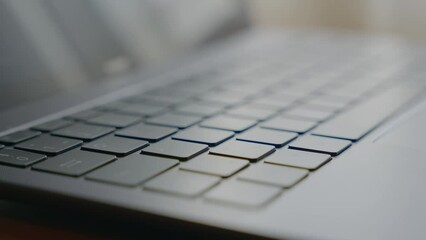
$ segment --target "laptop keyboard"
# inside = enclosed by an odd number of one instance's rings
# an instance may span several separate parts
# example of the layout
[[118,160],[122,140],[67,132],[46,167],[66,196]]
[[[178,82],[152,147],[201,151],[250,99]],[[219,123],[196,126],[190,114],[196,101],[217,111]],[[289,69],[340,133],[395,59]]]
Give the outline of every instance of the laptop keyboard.
[[[35,126],[28,130],[24,130],[0,137],[0,164],[67,176],[124,188],[137,188],[166,196],[171,195],[186,198],[201,198],[207,202],[252,207],[262,206],[276,198],[283,190],[292,188],[349,148],[420,92],[420,89],[401,87],[401,79],[415,78],[410,67],[402,70],[386,57],[387,51],[361,51],[363,47],[341,44],[323,49],[324,42],[300,43],[297,49],[292,41],[287,45],[272,45],[260,50],[234,56],[205,71],[152,91],[128,97]],[[402,59],[416,63],[416,59]]]

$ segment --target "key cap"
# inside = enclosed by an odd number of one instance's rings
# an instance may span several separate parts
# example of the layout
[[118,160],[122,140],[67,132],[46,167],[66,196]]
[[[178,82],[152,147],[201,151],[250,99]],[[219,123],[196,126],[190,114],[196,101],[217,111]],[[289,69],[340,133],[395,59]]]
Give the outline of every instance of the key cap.
[[130,104],[122,108],[117,110],[117,112],[125,114],[149,117],[158,115],[164,112],[167,108],[159,106],[155,106],[141,103],[142,104]]
[[188,103],[178,107],[174,110],[178,113],[183,114],[187,114],[205,117],[207,117],[215,115],[221,112],[223,108],[219,106],[213,106],[205,104],[200,104],[196,102],[192,102],[194,103]]
[[279,116],[279,117],[274,118],[267,121],[261,124],[260,127],[263,128],[278,130],[294,132],[300,133],[304,133],[314,128],[317,124],[317,123],[313,121],[309,121],[300,119],[300,120],[291,119]]
[[229,177],[249,165],[249,161],[245,160],[219,156],[210,154],[203,154],[191,160],[181,164],[179,169],[190,171],[202,173],[224,177]]
[[311,136],[304,136],[289,144],[289,148],[293,149],[323,153],[329,154],[334,156],[339,154],[351,146],[351,142],[346,140],[328,138],[324,137],[315,136],[309,135]]
[[293,140],[298,136],[296,133],[292,133],[288,132],[272,130],[268,129],[256,128],[237,136],[237,140],[257,143],[273,145],[276,147],[281,147],[287,144]]
[[293,186],[304,178],[308,175],[309,171],[302,169],[292,168],[283,166],[264,164],[258,165],[248,169],[238,175],[238,179],[248,181],[276,186],[278,187],[289,188]]
[[341,108],[333,106],[320,104],[321,103],[310,102],[306,102],[304,103],[297,108],[299,108],[311,110],[321,111],[326,112],[330,112],[334,113],[340,110],[341,110]]
[[70,119],[82,121],[85,121],[98,116],[102,114],[101,112],[92,110],[85,110],[87,111],[82,111],[65,117],[65,118]]
[[98,126],[85,124],[75,124],[68,127],[60,129],[56,131],[52,132],[52,135],[67,137],[80,139],[83,140],[92,140],[98,138],[114,131],[114,128]]
[[189,89],[177,89],[176,87],[169,85],[167,85],[167,86],[147,92],[143,95],[148,96],[172,96],[180,98],[183,100],[193,96],[194,95],[200,91],[192,91]]
[[320,95],[315,97],[314,97],[307,102],[308,104],[312,103],[313,104],[317,104],[330,107],[337,109],[341,109],[345,107],[350,104],[353,100],[354,99],[330,95]]
[[243,207],[259,207],[269,202],[276,197],[281,193],[281,189],[277,187],[272,186],[253,183],[242,181],[233,181],[231,182],[227,182],[222,184],[208,192],[205,196],[205,199],[209,202],[219,203],[226,204]]
[[162,107],[167,108],[173,106],[173,103],[165,102],[159,102],[155,100],[151,99],[147,99],[146,97],[140,96],[133,96],[125,99],[123,99],[123,101],[134,104],[144,104],[154,106]]
[[141,120],[141,118],[139,117],[134,116],[122,115],[111,113],[106,113],[104,114],[90,119],[86,122],[93,124],[112,127],[123,128],[131,125]]
[[173,106],[188,100],[188,97],[184,96],[168,96],[164,95],[160,96],[150,95],[152,96],[145,95],[140,98],[141,102],[148,103],[149,101],[151,105],[152,102],[158,103],[158,105],[167,106]]
[[225,115],[221,115],[221,116],[214,117],[206,120],[201,123],[200,126],[208,128],[211,128],[225,130],[237,132],[242,132],[254,126],[257,122],[256,120],[250,120],[229,116]]
[[197,196],[201,194],[220,182],[221,178],[214,176],[206,175],[184,171],[171,171],[163,174],[147,182],[144,187],[145,189],[154,191],[167,193],[174,194],[186,197],[193,197]]
[[229,83],[224,85],[223,88],[230,90],[239,90],[255,94],[261,92],[268,86],[263,83],[261,83],[257,81],[233,81]]
[[192,79],[187,80],[176,83],[175,87],[179,89],[190,90],[190,91],[199,92],[203,92],[211,89],[217,86],[220,80],[216,81],[212,81],[206,80],[209,78],[214,76],[201,74],[196,76],[192,77]]
[[187,116],[176,114],[171,113],[167,113],[162,115],[147,119],[146,123],[157,125],[172,127],[183,128],[181,129],[186,128],[191,126],[201,121],[201,117],[193,116]]
[[233,108],[229,110],[227,110],[227,114],[231,116],[234,116],[244,118],[253,119],[261,121],[265,120],[271,117],[276,114],[276,111],[268,109],[258,107],[255,105],[248,104],[248,105],[241,106]]
[[253,106],[257,107],[271,110],[276,111],[280,111],[284,109],[288,108],[293,105],[293,102],[278,102],[274,100],[264,99],[256,99],[252,101],[249,103]]
[[84,144],[81,149],[92,151],[107,153],[116,155],[121,156],[129,154],[149,145],[147,141],[138,140],[120,137],[110,136],[105,137],[89,143]]
[[160,142],[151,145],[143,149],[142,148],[142,153],[167,157],[175,158],[181,160],[187,160],[208,150],[208,146],[203,144],[199,144],[180,141],[167,139]]
[[[284,85],[282,89],[277,89],[277,91],[276,91],[278,94],[294,96],[295,97],[300,97],[297,99],[301,99],[307,96],[309,96],[312,91],[316,89],[300,89],[302,88],[296,89],[298,83],[294,84],[295,82],[294,80],[292,86]],[[275,89],[270,89],[271,91],[275,91]]]
[[405,87],[397,87],[399,86],[388,89],[384,92],[365,101],[342,113],[331,120],[323,124],[318,128],[313,131],[314,135],[326,136],[357,141],[372,130],[389,116],[412,99],[422,90],[421,88],[417,89]]
[[334,112],[330,111],[323,111],[305,108],[303,107],[298,107],[284,112],[283,116],[288,117],[286,118],[305,119],[303,120],[322,122],[327,120],[334,115]]
[[227,90],[213,90],[208,92],[210,93],[204,94],[198,97],[200,100],[205,101],[215,102],[222,103],[228,105],[228,106],[237,104],[244,101],[248,96],[248,94],[237,91]]
[[219,144],[233,137],[234,133],[232,132],[220,130],[204,128],[198,127],[196,126],[179,132],[171,138],[178,140],[193,142],[197,143],[206,144],[210,146],[214,146]]
[[[323,93],[333,95],[347,97],[357,98],[370,92],[374,89],[374,86],[373,86],[369,84],[367,85],[354,83],[350,83],[348,84],[344,84],[337,86],[333,88],[326,88],[322,90]],[[372,80],[370,77],[370,81],[373,81],[374,77]]]
[[83,142],[79,140],[67,139],[68,138],[57,137],[46,135],[44,135],[39,137],[19,144],[14,147],[18,149],[26,150],[43,153],[49,155],[53,155],[65,152],[82,144]]
[[259,107],[267,108],[275,110],[282,110],[287,108],[293,105],[295,101],[292,99],[282,99],[280,100],[269,97],[261,97],[263,98],[259,98],[252,101],[251,102],[252,105]]
[[30,165],[40,161],[46,159],[46,156],[44,155],[28,152],[15,149],[4,149],[0,150],[0,163],[19,167],[26,167]]
[[4,148],[5,146],[1,144],[0,145],[0,149]]
[[15,144],[35,137],[41,134],[41,132],[28,130],[24,130],[16,132],[6,135],[0,137],[0,143],[7,144]]
[[96,110],[103,111],[115,111],[123,108],[127,106],[126,103],[119,101],[115,101],[99,106],[95,107]]
[[72,124],[72,122],[60,119],[56,120],[55,120],[40,124],[36,126],[32,127],[32,129],[48,132],[60,129],[61,128],[63,128]]
[[302,98],[301,95],[294,94],[288,93],[274,93],[263,98],[268,99],[274,100],[278,102],[287,102],[291,101],[294,102],[299,100]]
[[177,165],[179,161],[171,159],[157,157],[137,154],[134,154],[120,159],[96,170],[86,176],[87,179],[131,187],[132,186],[136,186]]
[[211,154],[240,158],[246,159],[252,161],[256,161],[265,157],[275,151],[275,148],[272,146],[247,142],[232,140],[225,143],[209,150]]
[[33,169],[37,170],[42,171],[60,174],[77,177],[80,176],[112,161],[115,160],[115,156],[78,150],[74,150],[55,157],[49,159],[37,164],[33,165]]
[[225,108],[229,107],[229,104],[224,103],[220,102],[209,101],[205,100],[198,99],[197,98],[196,103],[204,106],[219,107],[222,109],[227,109]]
[[177,132],[178,129],[174,128],[158,126],[153,125],[149,125],[142,123],[135,125],[125,129],[121,130],[115,132],[115,135],[125,137],[140,139],[146,140],[151,142],[155,142],[165,138]]
[[271,155],[265,158],[265,163],[268,163],[293,167],[302,168],[311,170],[315,170],[317,169],[326,163],[331,160],[330,155],[310,152],[300,151],[287,149],[283,149],[278,151]]

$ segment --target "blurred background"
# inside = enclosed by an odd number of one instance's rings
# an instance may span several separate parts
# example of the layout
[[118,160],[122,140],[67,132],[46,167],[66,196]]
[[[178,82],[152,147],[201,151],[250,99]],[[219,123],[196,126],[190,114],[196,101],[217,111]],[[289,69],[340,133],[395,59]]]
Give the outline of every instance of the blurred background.
[[296,28],[300,27],[317,29],[323,27],[335,29],[348,29],[357,30],[370,33],[377,33],[395,35],[420,41],[426,41],[426,1],[422,0],[315,0],[250,0],[250,16],[254,25],[270,27],[289,27]]
[[[426,41],[426,1],[418,0],[221,0],[51,0],[0,0],[0,85],[1,93],[0,110],[50,95],[100,81],[137,67],[145,67],[158,64],[195,48],[201,47],[218,38],[223,37],[240,29],[254,27],[290,29],[320,29],[351,30],[375,34],[387,34],[419,41]],[[30,86],[32,91],[27,91],[26,87]]]

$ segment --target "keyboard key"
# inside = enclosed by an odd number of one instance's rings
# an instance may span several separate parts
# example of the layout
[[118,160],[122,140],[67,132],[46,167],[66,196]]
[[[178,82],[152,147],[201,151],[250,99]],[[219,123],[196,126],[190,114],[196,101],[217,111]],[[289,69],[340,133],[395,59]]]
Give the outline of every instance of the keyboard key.
[[200,104],[196,102],[192,102],[194,103],[188,103],[178,107],[174,110],[178,113],[183,114],[187,114],[205,117],[207,117],[215,115],[221,112],[223,108],[219,106],[213,106],[205,104]]
[[166,101],[157,101],[152,99],[148,99],[144,96],[133,96],[123,99],[123,101],[134,104],[143,104],[155,106],[162,107],[169,107],[173,105],[173,104]]
[[326,120],[333,116],[335,113],[332,111],[324,111],[313,109],[306,108],[302,107],[297,107],[299,108],[294,108],[284,112],[283,116],[290,118],[302,119],[310,121],[316,121],[321,122]]
[[302,169],[293,168],[282,166],[266,164],[261,164],[263,165],[258,165],[248,169],[238,175],[238,179],[248,181],[271,185],[286,188],[290,188],[308,175],[309,171]]
[[81,139],[82,140],[92,140],[98,138],[114,131],[114,128],[98,126],[85,124],[75,124],[65,128],[63,128],[53,132],[52,135]]
[[298,135],[299,134],[282,131],[271,130],[269,129],[256,128],[237,136],[237,140],[257,143],[273,145],[276,147],[281,147],[287,144],[293,140],[298,136]]
[[4,148],[6,146],[1,144],[0,145],[0,149]]
[[293,98],[291,98],[285,99],[287,98],[281,96],[281,99],[277,99],[276,97],[267,96],[269,97],[264,97],[253,100],[253,101],[250,102],[255,106],[272,109],[276,110],[280,110],[285,109],[293,105],[295,101]]
[[249,105],[251,104],[237,107],[227,110],[227,114],[233,116],[237,116],[237,117],[253,119],[261,121],[265,120],[271,117],[276,114],[276,111],[274,110],[262,108],[255,105]]
[[228,177],[234,174],[249,165],[249,161],[245,160],[219,156],[210,154],[204,154],[195,158],[180,165],[180,169],[190,171],[202,173],[224,177]]
[[60,119],[51,121],[32,127],[32,129],[48,132],[60,129],[68,126],[72,124],[72,122]]
[[11,165],[19,167],[26,167],[30,165],[40,161],[46,159],[46,156],[44,155],[28,152],[15,149],[4,149],[0,150],[0,164],[4,164]]
[[126,103],[119,101],[115,101],[99,106],[95,107],[96,110],[103,111],[115,111],[124,108],[126,105]]
[[260,127],[270,129],[295,132],[300,133],[304,133],[314,128],[317,124],[315,121],[302,120],[298,120],[286,118],[280,116],[267,121],[261,124]]
[[116,110],[120,113],[132,115],[141,116],[151,117],[152,116],[158,115],[164,112],[167,108],[159,106],[155,106],[146,104],[130,104],[118,110]]
[[107,153],[121,156],[129,154],[149,145],[147,141],[138,140],[120,137],[110,136],[105,137],[89,143],[84,144],[81,149],[92,151]]
[[262,91],[268,86],[264,84],[264,83],[256,81],[231,81],[231,82],[223,86],[222,87],[229,90],[240,90],[246,92],[248,92],[254,94],[258,93]]
[[326,106],[331,107],[337,109],[341,109],[348,105],[353,101],[351,98],[347,98],[329,95],[321,95],[314,97],[307,102],[309,105],[309,103],[323,105],[321,106]]
[[74,150],[55,157],[49,159],[37,164],[32,167],[33,169],[43,171],[55,173],[77,177],[108,163],[115,160],[115,156],[103,154],[84,151],[78,150]]
[[225,143],[209,150],[211,154],[240,158],[246,159],[252,161],[256,161],[265,157],[275,151],[275,147],[271,146],[240,141],[233,140]]
[[86,176],[87,179],[93,180],[126,186],[136,186],[149,179],[171,168],[179,163],[177,160],[137,154],[134,154],[129,156],[122,158],[95,171]]
[[[313,130],[314,135],[326,136],[357,141],[364,136],[394,112],[416,96],[422,89],[393,87],[380,94],[373,97],[363,102],[344,112],[327,122],[323,124],[317,129]],[[359,121],[361,117],[363,121]]]
[[211,75],[207,75],[204,73],[191,77],[190,79],[184,81],[180,81],[176,83],[173,87],[177,88],[180,90],[182,89],[187,91],[202,92],[209,90],[210,90],[218,85],[218,81],[208,81],[211,80],[207,78],[213,77]]
[[122,101],[114,101],[96,107],[93,109],[100,111],[109,112],[109,111],[113,112],[121,109],[127,106],[127,103],[126,103]]
[[319,111],[330,112],[334,113],[342,109],[340,108],[339,108],[327,105],[323,105],[318,103],[312,102],[306,102],[299,106],[299,107],[303,109],[315,110]]
[[15,146],[15,148],[19,149],[32,151],[46,154],[51,155],[59,154],[74,148],[81,145],[83,142],[79,140],[67,139],[69,138],[56,137],[47,135],[43,135],[34,139],[21,143]]
[[212,101],[200,100],[202,99],[197,99],[196,103],[201,105],[205,106],[220,107],[221,109],[225,109],[230,106],[228,105],[230,104],[219,102]]
[[193,197],[197,196],[201,194],[220,182],[221,178],[219,177],[195,173],[184,171],[171,171],[163,174],[149,181],[145,184],[144,188],[149,190],[167,193],[174,194],[186,197]]
[[208,192],[205,196],[207,201],[212,202],[226,204],[243,207],[259,207],[267,203],[273,199],[281,193],[281,189],[277,187],[272,186],[253,183],[242,181],[234,181],[228,182],[222,184]]
[[7,144],[14,144],[33,138],[41,134],[41,132],[28,130],[24,130],[16,132],[6,135],[0,137],[0,143]]
[[157,143],[153,144],[143,149],[142,153],[167,157],[175,158],[181,160],[187,160],[208,150],[208,146],[206,145],[186,142],[174,140],[167,139]]
[[293,167],[302,168],[312,170],[318,169],[320,167],[331,159],[330,155],[310,152],[300,151],[287,149],[283,149],[269,156],[265,159],[265,163],[268,163]]
[[263,98],[274,100],[278,102],[287,102],[291,101],[293,102],[297,101],[301,99],[301,95],[294,94],[288,93],[274,93],[276,94],[269,95]]
[[356,82],[343,84],[335,86],[332,88],[328,88],[322,89],[322,93],[339,96],[346,97],[350,97],[354,99],[362,96],[367,94],[372,91],[377,83],[377,81],[375,85],[374,81],[375,82],[374,78],[370,78],[371,84],[362,84],[356,83]]
[[104,114],[90,119],[86,122],[93,124],[107,126],[121,128],[126,127],[137,122],[141,120],[141,118],[139,117],[134,116],[122,115],[111,113],[106,113]]
[[204,94],[199,97],[198,98],[203,101],[205,101],[216,102],[225,104],[229,106],[234,105],[243,101],[248,97],[248,94],[243,92],[237,91],[228,90],[220,89],[215,89],[217,90],[212,90],[210,91],[206,94]]
[[140,139],[146,140],[151,142],[155,142],[165,138],[177,132],[178,129],[174,128],[158,126],[143,124],[145,123],[141,123],[136,125],[135,125],[122,130],[117,131],[116,130],[115,135],[125,137]]
[[92,110],[85,110],[87,111],[83,111],[64,117],[66,118],[81,121],[85,121],[98,116],[102,114],[101,112]]
[[169,127],[186,128],[191,126],[201,121],[201,117],[193,116],[187,116],[176,114],[171,113],[167,113],[156,117],[150,118],[146,120],[146,123],[157,125],[167,126]]
[[256,99],[252,101],[249,103],[253,106],[265,109],[267,109],[275,111],[280,111],[289,107],[293,105],[293,102],[278,102],[274,100],[266,99]]
[[234,136],[233,132],[226,131],[213,129],[203,128],[197,126],[189,129],[178,132],[177,134],[172,137],[173,139],[192,142],[204,144],[206,144],[210,146],[214,146],[219,144],[229,139]]
[[294,79],[292,82],[293,82],[291,86],[288,85],[288,83],[283,84],[281,87],[281,89],[278,88],[278,89],[273,88],[269,90],[272,91],[284,96],[288,95],[292,97],[299,97],[295,99],[297,100],[301,99],[309,95],[314,89],[310,89],[296,88],[298,84],[297,81],[300,81],[298,78],[295,83]]
[[176,98],[181,98],[179,99],[184,100],[198,93],[200,91],[192,91],[189,89],[177,89],[176,87],[169,85],[167,85],[167,86],[146,92],[144,95],[147,96],[172,96]]
[[157,96],[153,95],[144,95],[140,97],[140,102],[154,105],[163,106],[174,106],[185,101],[189,99],[187,96],[175,96],[161,95]]
[[339,154],[351,146],[351,142],[347,140],[334,139],[330,138],[315,136],[304,136],[299,138],[294,142],[290,143],[289,148],[294,149],[306,151],[310,151],[314,152],[330,154],[330,155],[334,156]]
[[220,116],[215,117],[206,120],[201,123],[200,126],[208,128],[211,128],[225,130],[237,132],[242,132],[254,126],[257,122],[256,120],[249,120],[230,116],[222,115]]

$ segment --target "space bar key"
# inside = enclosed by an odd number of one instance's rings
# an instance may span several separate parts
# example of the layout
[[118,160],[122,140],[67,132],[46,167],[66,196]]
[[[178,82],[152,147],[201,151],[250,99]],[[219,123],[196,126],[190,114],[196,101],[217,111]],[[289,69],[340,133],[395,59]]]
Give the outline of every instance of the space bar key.
[[334,118],[315,129],[312,134],[321,136],[325,136],[346,139],[355,141],[360,139],[372,130],[383,121],[402,106],[414,98],[422,89],[416,88],[410,88],[402,86],[395,86],[366,101],[343,113]]

